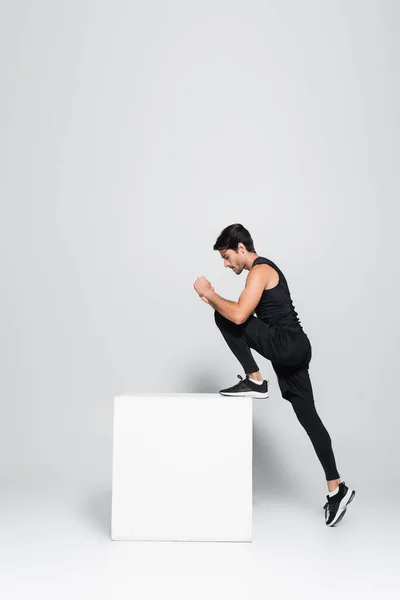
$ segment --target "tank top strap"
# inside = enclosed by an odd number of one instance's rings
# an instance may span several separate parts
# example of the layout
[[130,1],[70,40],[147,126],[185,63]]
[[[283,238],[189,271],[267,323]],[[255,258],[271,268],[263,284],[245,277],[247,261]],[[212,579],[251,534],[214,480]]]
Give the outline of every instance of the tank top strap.
[[260,256],[254,260],[254,261],[251,268],[257,264],[267,264],[276,270],[282,279],[285,279],[283,272],[280,269],[274,262],[267,258]]

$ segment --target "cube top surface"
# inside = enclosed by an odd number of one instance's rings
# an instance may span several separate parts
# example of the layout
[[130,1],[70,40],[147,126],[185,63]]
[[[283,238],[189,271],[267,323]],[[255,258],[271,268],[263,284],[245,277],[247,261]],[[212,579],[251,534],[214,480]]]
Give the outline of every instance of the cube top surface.
[[144,396],[159,397],[170,397],[193,396],[197,397],[201,396],[221,398],[239,398],[244,400],[251,399],[251,397],[225,396],[218,393],[196,392],[198,393],[190,392],[130,392],[132,393],[121,394],[114,397],[115,399],[119,398],[140,397]]

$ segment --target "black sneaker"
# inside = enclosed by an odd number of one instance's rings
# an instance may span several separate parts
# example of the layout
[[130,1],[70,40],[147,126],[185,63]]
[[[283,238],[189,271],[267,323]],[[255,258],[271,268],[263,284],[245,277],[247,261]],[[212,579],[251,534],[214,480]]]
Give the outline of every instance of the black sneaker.
[[236,375],[242,380],[234,386],[219,391],[220,395],[233,396],[248,396],[256,398],[269,398],[268,387],[268,380],[263,380],[262,384],[257,384],[250,380],[248,376],[244,379],[240,375]]
[[356,491],[346,486],[343,481],[339,483],[339,491],[333,496],[326,495],[327,501],[323,507],[325,510],[325,521],[327,526],[334,526],[342,519],[347,510],[347,506],[354,498]]

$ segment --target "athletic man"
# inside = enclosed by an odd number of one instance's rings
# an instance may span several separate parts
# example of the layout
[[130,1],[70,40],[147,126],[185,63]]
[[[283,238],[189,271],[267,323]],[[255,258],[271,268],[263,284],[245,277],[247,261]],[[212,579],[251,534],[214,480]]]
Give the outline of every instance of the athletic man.
[[238,275],[244,270],[249,271],[244,288],[237,302],[225,299],[218,295],[211,284],[204,276],[197,278],[194,287],[202,300],[213,307],[215,322],[229,347],[244,369],[245,379],[238,375],[240,382],[230,387],[219,391],[221,395],[268,398],[268,381],[264,380],[250,350],[255,350],[270,361],[276,374],[282,397],[291,403],[297,417],[310,439],[324,470],[328,486],[327,501],[324,505],[326,526],[334,526],[341,520],[356,492],[341,481],[336,465],[330,436],[316,410],[309,373],[309,365],[312,354],[311,343],[301,324],[293,304],[286,278],[277,265],[270,260],[257,254],[250,233],[240,224],[234,224],[225,228],[218,237],[213,249],[218,250],[224,261],[224,266],[231,269]]

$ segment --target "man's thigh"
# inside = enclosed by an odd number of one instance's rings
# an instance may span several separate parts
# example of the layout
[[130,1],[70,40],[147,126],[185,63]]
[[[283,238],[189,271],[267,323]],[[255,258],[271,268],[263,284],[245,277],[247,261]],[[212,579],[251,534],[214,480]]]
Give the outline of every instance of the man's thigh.
[[302,367],[285,366],[272,362],[273,368],[277,376],[278,384],[283,398],[289,401],[300,398],[306,402],[314,402],[313,392],[308,366]]
[[245,322],[239,326],[243,335],[250,347],[254,349],[266,358],[279,365],[298,368],[301,367],[308,367],[311,357],[311,345],[307,335],[302,331],[294,331],[278,325],[271,325],[252,315]]
[[250,315],[248,319],[239,326],[243,336],[251,348],[255,350],[261,355],[269,360],[273,360],[273,354],[271,346],[271,326],[253,315]]

